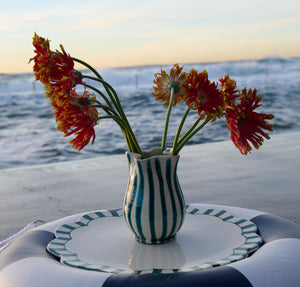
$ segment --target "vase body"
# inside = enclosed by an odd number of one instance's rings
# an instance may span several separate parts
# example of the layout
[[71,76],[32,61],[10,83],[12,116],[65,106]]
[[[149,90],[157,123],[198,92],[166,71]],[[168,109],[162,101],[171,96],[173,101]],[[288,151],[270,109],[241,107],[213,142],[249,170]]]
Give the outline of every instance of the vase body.
[[182,225],[185,214],[185,203],[177,175],[177,164],[179,159],[179,155],[173,156],[168,154],[164,155],[160,155],[160,149],[153,149],[149,153],[145,153],[147,158],[142,159],[140,154],[128,152],[126,154],[129,166],[129,179],[123,207],[125,220],[139,242],[154,244],[164,243],[172,240]]

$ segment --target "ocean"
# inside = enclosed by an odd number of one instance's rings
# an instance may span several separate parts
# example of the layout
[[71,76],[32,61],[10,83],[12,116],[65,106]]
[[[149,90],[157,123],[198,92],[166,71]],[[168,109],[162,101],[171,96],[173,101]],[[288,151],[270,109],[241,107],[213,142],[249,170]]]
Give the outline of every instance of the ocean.
[[[94,145],[89,145],[79,152],[73,149],[69,143],[70,138],[65,138],[62,133],[56,131],[56,124],[52,115],[53,111],[48,101],[45,97],[43,87],[40,82],[36,82],[33,73],[22,73],[18,74],[0,74],[0,169],[20,167],[97,157],[106,155],[121,154],[126,151],[126,143],[117,125],[112,120],[102,120],[96,128],[96,139]],[[206,68],[210,80],[215,81],[221,76],[228,74],[237,81],[239,90],[244,87],[251,88],[257,88],[258,93],[263,95],[262,106],[259,111],[265,113],[271,113],[276,116],[272,121],[274,128],[273,134],[300,130],[300,58],[288,58],[277,56],[272,56],[257,60],[205,63],[186,64],[184,70],[188,71],[192,67],[200,71]],[[104,68],[98,70],[104,79],[112,85],[117,91],[126,114],[140,144],[144,150],[160,145],[166,110],[151,94],[154,74],[160,72],[160,65],[119,68]],[[207,126],[195,136],[189,144],[194,144],[230,140],[230,134],[226,127],[225,119],[221,119]],[[174,134],[185,108],[184,106],[176,106],[172,111],[167,147],[171,145]],[[168,71],[173,65],[162,67]],[[193,120],[193,115],[186,124],[191,124]]]

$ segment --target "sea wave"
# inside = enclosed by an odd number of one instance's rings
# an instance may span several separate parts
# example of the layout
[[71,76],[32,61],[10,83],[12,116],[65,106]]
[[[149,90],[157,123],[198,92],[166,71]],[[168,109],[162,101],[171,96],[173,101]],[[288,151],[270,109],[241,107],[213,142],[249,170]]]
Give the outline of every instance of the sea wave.
[[[56,131],[56,123],[52,116],[53,111],[45,98],[43,86],[40,82],[36,82],[33,73],[25,74],[0,74],[0,169],[21,166],[48,163],[122,153],[127,149],[119,128],[111,121],[102,121],[96,129],[97,138],[94,146],[88,146],[80,152],[74,151],[68,143],[69,140]],[[242,89],[245,85],[249,88],[257,88],[259,94],[264,94],[262,112],[276,114],[273,121],[275,133],[300,129],[300,58],[289,58],[269,56],[259,60],[186,64],[184,69],[187,71],[192,67],[200,71],[206,69],[211,80],[215,81],[221,76],[228,74],[238,81],[238,88]],[[103,68],[99,70],[103,78],[114,86],[119,95],[125,111],[141,145],[144,150],[160,144],[166,108],[158,102],[154,101],[151,93],[154,73],[160,72],[161,67],[157,65],[121,68]],[[206,142],[220,141],[229,139],[229,134],[225,122],[221,120],[207,127],[189,143],[196,144]],[[174,133],[183,111],[177,107],[173,110],[170,128],[170,134]],[[169,70],[173,65],[164,65],[164,69]],[[171,145],[171,141],[167,143]]]

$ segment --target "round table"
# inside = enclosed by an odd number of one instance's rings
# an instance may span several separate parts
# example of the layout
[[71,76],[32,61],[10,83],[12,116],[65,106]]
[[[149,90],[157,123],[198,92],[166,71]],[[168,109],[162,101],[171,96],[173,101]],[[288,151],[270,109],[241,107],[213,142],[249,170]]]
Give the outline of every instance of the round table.
[[[72,226],[72,223],[79,221],[85,213],[70,216],[38,226],[11,241],[0,252],[0,279],[1,287],[27,287],[70,286],[74,287],[125,286],[131,287],[138,286],[232,286],[246,287],[248,286],[275,286],[300,286],[300,227],[294,223],[274,215],[255,210],[228,206],[204,204],[190,204],[189,209],[195,212],[203,210],[223,210],[238,218],[254,223],[262,240],[260,247],[247,257],[241,260],[234,260],[221,264],[216,264],[208,268],[180,269],[171,272],[163,270],[159,272],[143,273],[116,272],[108,268],[101,270],[86,270],[82,265],[77,267],[62,264],[56,256],[47,251],[47,247],[55,242],[55,231],[64,226]],[[101,213],[110,212],[120,212],[116,210],[112,211],[103,210],[95,212]],[[113,256],[117,256],[117,250],[111,250]],[[55,246],[54,250],[60,250]],[[180,262],[180,255],[177,260]]]

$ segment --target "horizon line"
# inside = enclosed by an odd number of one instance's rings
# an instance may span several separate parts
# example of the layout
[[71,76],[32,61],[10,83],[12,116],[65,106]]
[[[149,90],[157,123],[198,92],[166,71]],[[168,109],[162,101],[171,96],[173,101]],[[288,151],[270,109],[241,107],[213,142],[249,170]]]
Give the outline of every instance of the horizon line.
[[[200,62],[195,61],[191,62],[179,63],[178,64],[183,66],[188,65],[194,64],[196,65],[205,64],[226,63],[237,62],[258,61],[271,59],[275,60],[277,59],[286,60],[300,58],[300,56],[285,56],[278,54],[270,54],[260,58],[234,59],[230,60],[203,61],[198,61]],[[167,63],[167,62],[163,64],[154,63],[156,64],[141,64],[135,65],[113,66],[101,66],[95,68],[97,69],[126,69],[142,67],[146,67],[165,66],[172,66],[175,64],[173,63]],[[20,72],[22,71],[16,72],[18,71],[14,72],[0,72],[0,76],[18,74],[28,74],[35,73],[32,71],[26,71]],[[79,71],[84,70],[89,70],[85,68],[86,69],[78,69]]]

